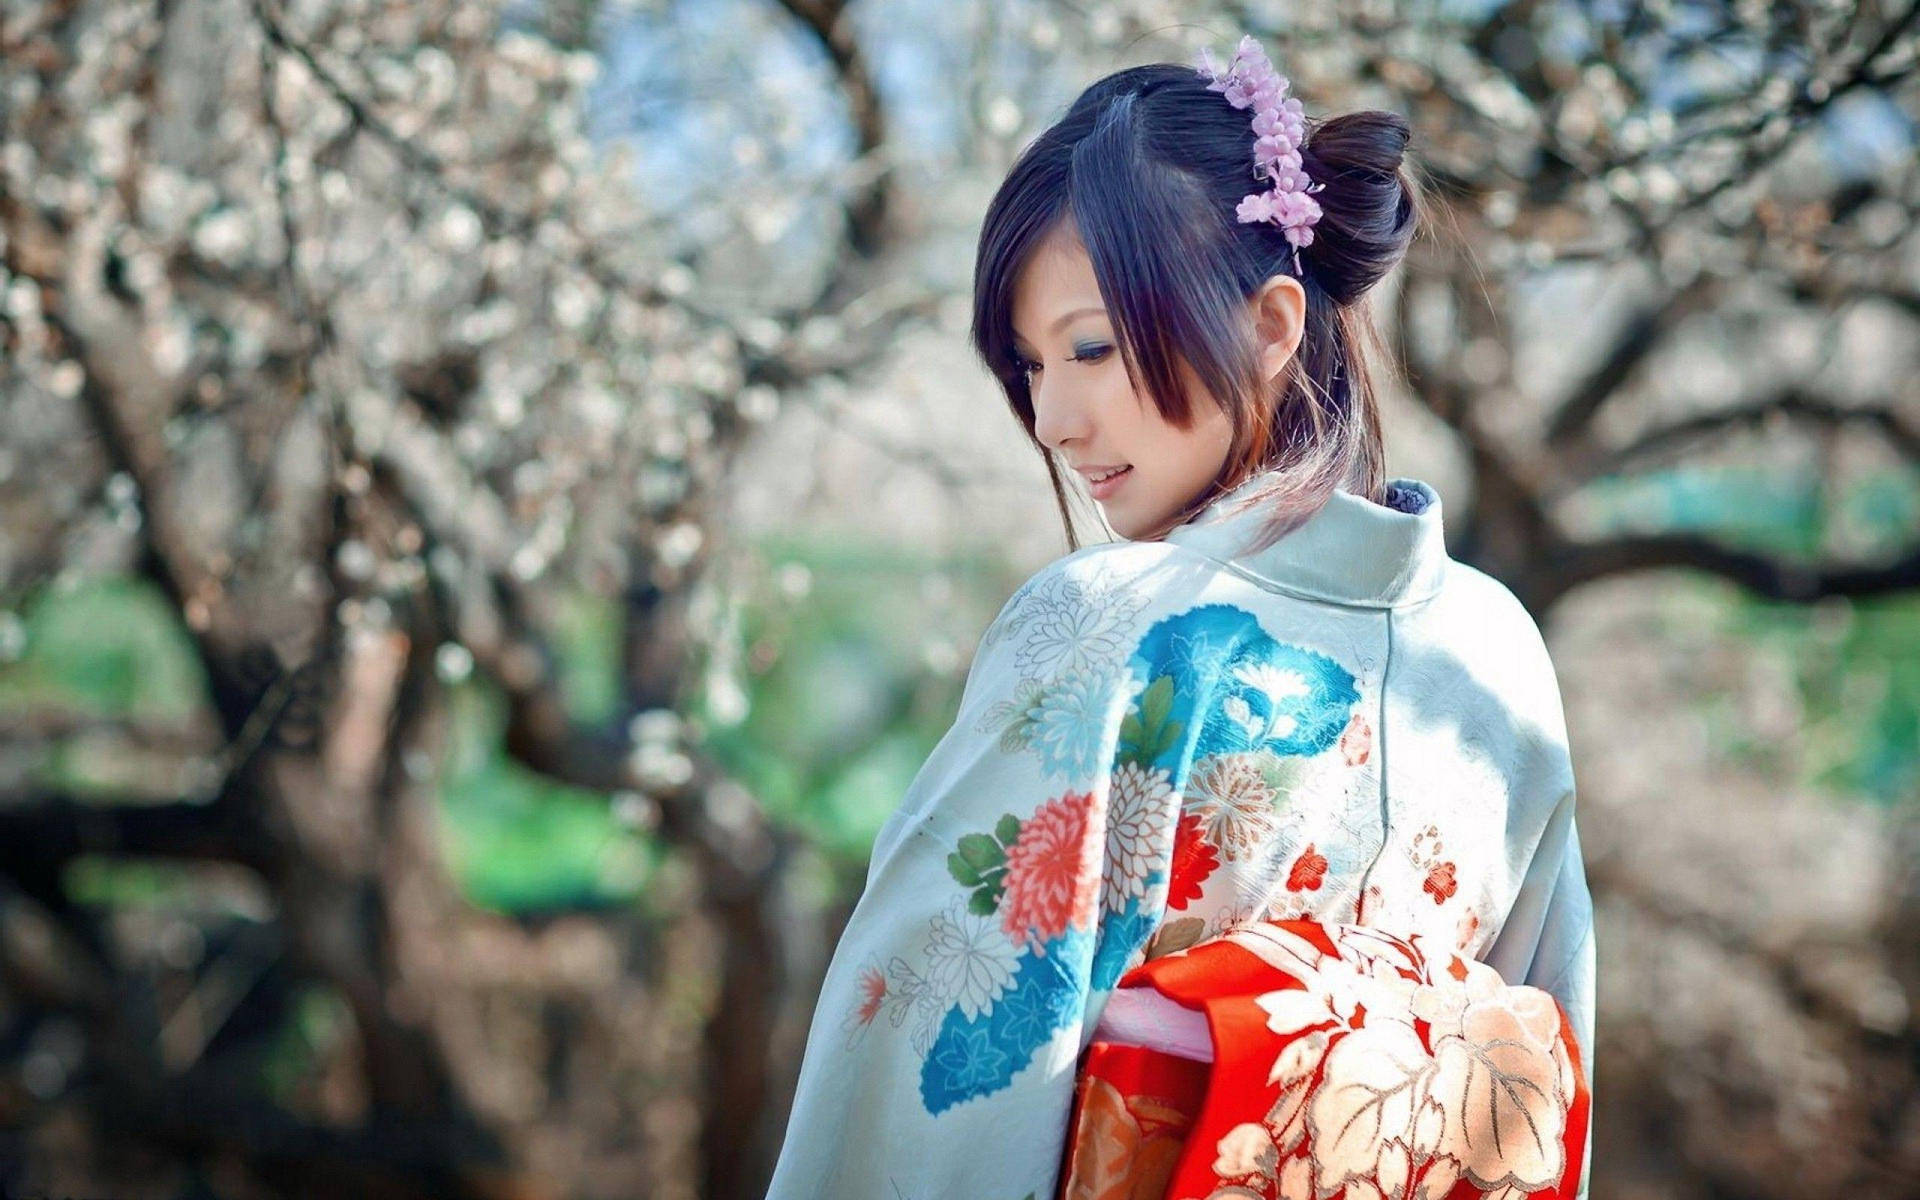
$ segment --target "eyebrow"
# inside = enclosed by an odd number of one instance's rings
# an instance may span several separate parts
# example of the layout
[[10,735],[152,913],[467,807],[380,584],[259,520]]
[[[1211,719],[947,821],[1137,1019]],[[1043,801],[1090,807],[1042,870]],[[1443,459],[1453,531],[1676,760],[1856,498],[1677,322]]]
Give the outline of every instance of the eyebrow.
[[[1088,314],[1106,314],[1107,310],[1102,306],[1085,306],[1067,312],[1055,320],[1050,327],[1049,332],[1058,330],[1077,317]],[[1021,337],[1016,330],[1011,332],[1017,340]]]

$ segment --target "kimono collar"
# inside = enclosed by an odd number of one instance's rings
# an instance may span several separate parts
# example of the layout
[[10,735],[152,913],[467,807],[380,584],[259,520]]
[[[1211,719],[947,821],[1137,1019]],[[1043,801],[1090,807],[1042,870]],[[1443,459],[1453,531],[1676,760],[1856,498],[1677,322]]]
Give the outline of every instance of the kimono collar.
[[1264,551],[1243,552],[1263,521],[1258,507],[1231,514],[1226,511],[1269,479],[1265,473],[1255,475],[1215,501],[1194,518],[1168,532],[1163,540],[1193,549],[1288,592],[1331,601],[1373,607],[1388,607],[1422,601],[1438,590],[1448,565],[1440,496],[1429,483],[1399,476],[1388,481],[1386,506],[1340,488],[1319,511]]

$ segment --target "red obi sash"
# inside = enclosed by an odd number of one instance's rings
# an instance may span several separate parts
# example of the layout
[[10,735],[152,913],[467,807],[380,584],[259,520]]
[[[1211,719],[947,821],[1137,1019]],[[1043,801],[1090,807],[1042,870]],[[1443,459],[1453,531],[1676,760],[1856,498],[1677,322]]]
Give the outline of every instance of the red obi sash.
[[1351,1200],[1570,1200],[1577,1195],[1591,1100],[1572,1027],[1558,1002],[1543,989],[1506,983],[1492,967],[1449,950],[1429,960],[1418,935],[1404,940],[1371,927],[1302,920],[1261,921],[1136,967],[1121,977],[1082,1060],[1057,1196],[1064,1200],[1208,1200],[1213,1197]]

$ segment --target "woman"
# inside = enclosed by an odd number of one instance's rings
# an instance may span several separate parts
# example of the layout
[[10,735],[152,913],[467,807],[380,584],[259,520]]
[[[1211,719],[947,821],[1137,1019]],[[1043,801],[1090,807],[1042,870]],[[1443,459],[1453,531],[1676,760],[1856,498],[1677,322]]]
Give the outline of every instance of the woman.
[[1388,479],[1365,357],[1367,290],[1400,260],[1417,224],[1418,196],[1400,168],[1409,130],[1395,115],[1367,111],[1307,124],[1251,37],[1226,68],[1149,64],[1099,80],[1022,155],[985,214],[976,271],[975,345],[1048,465],[1066,519],[1062,468],[1078,473],[1119,540],[1073,550],[1018,588],[981,639],[956,719],[877,838],[866,886],[826,973],[772,1197],[1329,1196],[1584,1196],[1588,1161],[1594,946],[1561,700],[1539,629],[1506,587],[1447,555],[1439,495],[1419,479]]

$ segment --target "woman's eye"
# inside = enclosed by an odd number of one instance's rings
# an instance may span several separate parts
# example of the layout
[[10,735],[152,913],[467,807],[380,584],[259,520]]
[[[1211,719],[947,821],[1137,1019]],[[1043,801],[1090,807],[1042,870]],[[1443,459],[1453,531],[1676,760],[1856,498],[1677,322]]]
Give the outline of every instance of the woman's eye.
[[[1077,346],[1074,354],[1067,361],[1095,363],[1103,360],[1111,351],[1111,346],[1093,343]],[[1025,359],[1014,359],[1014,366],[1019,378],[1028,379],[1035,373],[1042,369],[1042,364],[1036,361]]]

